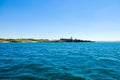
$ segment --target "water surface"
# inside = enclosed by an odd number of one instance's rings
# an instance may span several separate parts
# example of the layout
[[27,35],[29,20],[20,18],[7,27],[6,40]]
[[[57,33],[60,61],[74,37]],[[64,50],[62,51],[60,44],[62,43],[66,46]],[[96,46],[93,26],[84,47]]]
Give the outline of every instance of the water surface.
[[120,43],[118,42],[102,42],[74,43],[68,43],[65,42],[61,43],[0,43],[0,79],[7,80],[5,79],[16,80],[120,80]]

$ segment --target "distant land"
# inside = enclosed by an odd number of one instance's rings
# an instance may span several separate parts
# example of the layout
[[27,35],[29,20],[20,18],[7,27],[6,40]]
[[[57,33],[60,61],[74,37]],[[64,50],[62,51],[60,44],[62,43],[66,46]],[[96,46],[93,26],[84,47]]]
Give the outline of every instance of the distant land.
[[74,39],[72,39],[72,37],[69,39],[65,38],[61,38],[56,40],[42,39],[24,39],[26,38],[22,39],[24,38],[18,39],[8,39],[0,38],[0,42],[6,43],[9,42],[93,42],[95,41],[88,40]]

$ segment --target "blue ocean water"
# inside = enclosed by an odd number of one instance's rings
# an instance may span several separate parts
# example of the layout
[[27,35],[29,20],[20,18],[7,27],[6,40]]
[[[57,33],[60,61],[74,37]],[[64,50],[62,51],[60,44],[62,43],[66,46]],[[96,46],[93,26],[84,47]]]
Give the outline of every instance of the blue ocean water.
[[42,42],[44,43],[0,43],[0,80],[47,80],[120,80],[120,43],[118,42],[95,42],[75,43],[73,42],[69,43],[64,42],[60,43],[46,43]]

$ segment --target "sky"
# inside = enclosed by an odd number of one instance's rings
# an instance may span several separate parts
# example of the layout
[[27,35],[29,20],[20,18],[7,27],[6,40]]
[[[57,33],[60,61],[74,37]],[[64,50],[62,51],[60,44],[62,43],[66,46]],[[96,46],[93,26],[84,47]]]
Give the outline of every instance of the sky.
[[0,0],[0,38],[22,38],[49,39],[69,38],[72,36],[74,38],[91,40],[100,41],[120,41],[120,0]]

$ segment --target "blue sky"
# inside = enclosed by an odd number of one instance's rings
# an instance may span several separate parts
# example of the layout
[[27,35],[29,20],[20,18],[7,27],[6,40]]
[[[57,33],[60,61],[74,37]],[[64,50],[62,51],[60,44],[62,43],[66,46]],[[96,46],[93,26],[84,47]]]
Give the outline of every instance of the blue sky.
[[31,38],[58,39],[62,37],[68,38],[72,36],[74,38],[85,39],[101,41],[113,41],[120,40],[120,0],[0,0],[0,37],[3,38]]

